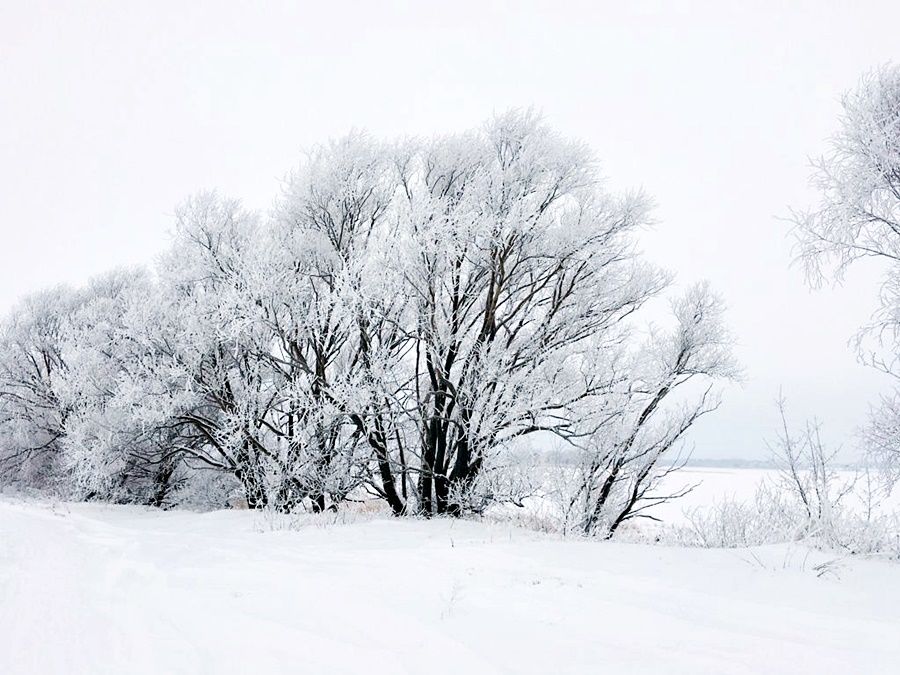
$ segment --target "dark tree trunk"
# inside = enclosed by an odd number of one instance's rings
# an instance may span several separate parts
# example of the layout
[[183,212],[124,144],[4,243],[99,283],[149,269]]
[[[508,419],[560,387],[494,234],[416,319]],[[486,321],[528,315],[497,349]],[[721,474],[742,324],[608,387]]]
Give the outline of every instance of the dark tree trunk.
[[242,484],[244,491],[248,509],[262,509],[268,506],[268,498],[262,480],[255,468],[247,466],[236,470],[234,475]]
[[163,463],[154,476],[152,491],[148,499],[147,504],[154,507],[161,508],[171,489],[171,479],[176,467],[176,463],[171,461]]
[[419,479],[419,508],[421,513],[426,516],[433,516],[434,509],[433,490],[434,476],[436,468],[435,462],[438,428],[437,420],[433,417],[429,422],[423,450],[421,473]]
[[314,513],[323,513],[326,509],[326,498],[324,494],[320,494],[312,497],[312,509]]
[[405,510],[405,504],[398,494],[390,462],[389,452],[381,420],[376,417],[375,428],[368,436],[368,440],[375,453],[382,485],[382,491],[391,508],[394,515],[402,515]]

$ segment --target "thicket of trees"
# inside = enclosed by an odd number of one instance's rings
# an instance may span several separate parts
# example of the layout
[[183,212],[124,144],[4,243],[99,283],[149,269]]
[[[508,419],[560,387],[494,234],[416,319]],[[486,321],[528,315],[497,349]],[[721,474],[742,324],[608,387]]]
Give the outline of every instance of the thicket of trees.
[[583,461],[570,503],[582,532],[609,534],[638,510],[659,460],[716,401],[711,382],[735,374],[719,301],[704,284],[695,286],[673,304],[674,328],[641,334],[635,312],[666,289],[670,278],[638,256],[634,235],[649,223],[650,203],[644,195],[605,192],[588,149],[557,136],[531,113],[510,112],[469,133],[423,141],[383,143],[358,133],[316,149],[290,174],[271,214],[260,215],[212,192],[191,197],[178,209],[175,242],[154,271],[115,271],[79,289],[57,288],[28,298],[10,313],[0,335],[0,475],[4,482],[81,498],[168,505],[187,487],[224,475],[240,486],[249,507],[328,509],[367,493],[384,499],[395,514],[458,514],[516,497],[498,477],[500,455],[520,438],[540,431],[564,438],[581,450]]

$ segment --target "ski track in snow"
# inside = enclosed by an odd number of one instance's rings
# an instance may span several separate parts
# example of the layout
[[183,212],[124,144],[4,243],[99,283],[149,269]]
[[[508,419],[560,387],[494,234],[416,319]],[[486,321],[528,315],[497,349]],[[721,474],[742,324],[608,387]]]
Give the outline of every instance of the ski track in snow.
[[266,531],[264,519],[246,512],[189,513],[100,505],[55,505],[0,501],[0,673],[464,673],[900,673],[900,565],[868,560],[840,560],[821,579],[814,567],[836,556],[797,547],[778,546],[744,550],[705,550],[559,540],[504,525],[463,521],[374,520],[327,526],[307,525],[295,531]]

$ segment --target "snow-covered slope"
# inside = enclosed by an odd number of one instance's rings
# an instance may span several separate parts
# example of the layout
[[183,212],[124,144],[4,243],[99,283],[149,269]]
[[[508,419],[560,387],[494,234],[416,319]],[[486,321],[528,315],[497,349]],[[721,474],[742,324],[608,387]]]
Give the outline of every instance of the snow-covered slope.
[[819,568],[830,556],[794,547],[723,551],[558,540],[506,526],[469,522],[374,519],[349,524],[307,525],[295,531],[268,531],[265,522],[248,512],[180,513],[97,505],[42,505],[0,501],[0,673],[553,673],[681,672],[686,673],[900,673],[900,565],[847,559]]

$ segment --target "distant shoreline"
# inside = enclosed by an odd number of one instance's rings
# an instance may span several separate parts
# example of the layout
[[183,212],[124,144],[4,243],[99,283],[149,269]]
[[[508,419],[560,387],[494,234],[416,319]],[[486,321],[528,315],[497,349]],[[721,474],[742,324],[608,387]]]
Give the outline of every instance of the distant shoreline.
[[[767,469],[773,470],[781,468],[774,460],[761,460],[732,458],[720,459],[691,458],[686,460],[671,461],[661,460],[658,466],[667,466],[680,465],[686,468],[720,468]],[[851,470],[863,468],[857,464],[851,463],[844,463],[840,464],[835,464],[835,468],[841,470]]]

